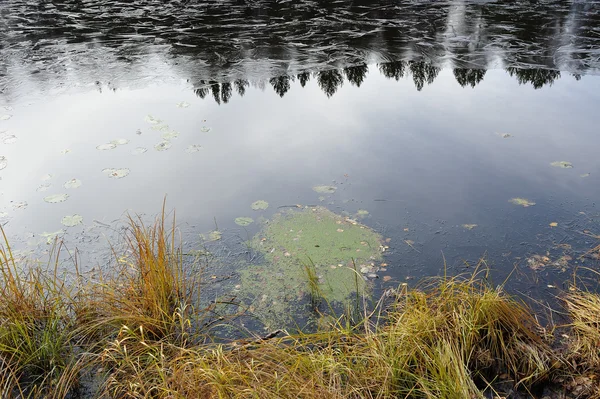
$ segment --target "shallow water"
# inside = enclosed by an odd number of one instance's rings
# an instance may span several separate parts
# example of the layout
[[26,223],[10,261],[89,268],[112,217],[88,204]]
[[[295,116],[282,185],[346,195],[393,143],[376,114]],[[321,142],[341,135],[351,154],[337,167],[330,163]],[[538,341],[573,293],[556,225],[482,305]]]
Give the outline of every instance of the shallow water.
[[[154,216],[166,195],[168,207],[175,209],[189,248],[198,248],[201,235],[217,227],[225,233],[223,254],[245,254],[243,242],[259,230],[258,222],[242,228],[233,223],[236,217],[266,218],[294,204],[321,205],[353,217],[360,208],[370,213],[361,221],[391,239],[386,254],[388,286],[445,273],[471,272],[478,259],[485,254],[497,283],[512,273],[511,288],[535,297],[545,296],[572,278],[573,268],[582,266],[577,257],[597,243],[600,164],[598,160],[600,85],[600,3],[555,1],[504,5],[493,2],[379,3],[265,2],[140,2],[131,6],[120,2],[55,2],[37,6],[14,0],[0,3],[0,107],[2,140],[0,154],[7,161],[0,173],[0,211],[5,229],[16,248],[48,249],[46,233],[63,229],[69,248],[77,247],[90,268],[106,259],[106,242],[118,238],[112,229],[127,212]],[[565,254],[572,258],[565,267],[551,266],[533,272],[526,258],[548,253],[553,262]],[[60,219],[72,214],[82,215],[84,224],[66,228]],[[312,186],[333,184],[338,189],[331,195],[316,193]],[[257,212],[249,206],[256,200],[269,201],[269,209]],[[65,202],[47,203],[43,198],[56,194],[69,194]],[[102,151],[96,147],[122,138],[128,142]],[[524,207],[508,202],[513,198],[526,198],[536,205]],[[110,168],[128,170],[123,178],[110,177]],[[572,169],[551,166],[556,161],[572,162]],[[81,179],[81,187],[63,187],[71,179]],[[582,265],[597,269],[599,262],[587,259]]]

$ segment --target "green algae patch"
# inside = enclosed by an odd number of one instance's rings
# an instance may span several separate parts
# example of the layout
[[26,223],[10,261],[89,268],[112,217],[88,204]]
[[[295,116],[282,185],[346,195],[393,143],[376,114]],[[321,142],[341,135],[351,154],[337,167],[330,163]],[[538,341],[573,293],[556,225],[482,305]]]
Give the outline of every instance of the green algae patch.
[[[287,321],[295,306],[298,307],[298,302],[309,295],[314,295],[315,287],[324,301],[331,303],[343,303],[350,298],[355,298],[357,293],[361,296],[368,294],[369,286],[360,272],[362,268],[371,267],[382,258],[381,245],[382,237],[367,227],[340,215],[334,213],[323,207],[299,209],[277,214],[252,240],[249,245],[264,256],[265,264],[258,266],[249,266],[240,272],[242,295],[254,299],[251,310],[265,323]],[[317,279],[316,288],[307,273],[307,267],[313,268]]]

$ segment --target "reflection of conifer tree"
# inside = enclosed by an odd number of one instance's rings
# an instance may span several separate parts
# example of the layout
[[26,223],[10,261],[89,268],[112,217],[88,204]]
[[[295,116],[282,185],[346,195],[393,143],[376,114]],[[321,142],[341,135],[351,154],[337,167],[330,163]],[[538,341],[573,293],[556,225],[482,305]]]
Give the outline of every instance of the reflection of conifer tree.
[[305,87],[306,83],[310,80],[310,73],[308,72],[303,72],[297,75],[297,79],[299,80],[301,86],[304,87]]
[[212,81],[211,83],[210,81],[210,85],[212,92],[214,100],[220,105],[221,104],[220,91],[220,85],[216,82]]
[[328,97],[331,97],[337,90],[337,89],[343,85],[343,77],[339,70],[333,69],[319,72],[317,79],[319,87],[323,90]]
[[221,84],[221,98],[224,104],[228,103],[231,97],[233,92],[232,89],[232,84],[229,82],[225,82]]
[[290,82],[290,77],[286,75],[282,75],[284,76],[275,77],[270,79],[269,81],[271,85],[272,85],[275,92],[282,98],[285,94],[290,88],[291,87]]
[[440,71],[440,68],[434,66],[428,63],[421,61],[409,61],[409,68],[412,74],[414,83],[418,91],[422,90],[424,86],[425,82],[429,84],[433,83]]
[[365,64],[361,64],[361,65],[344,68],[344,72],[348,81],[353,85],[360,87],[368,71],[368,66]]
[[515,75],[520,85],[521,84],[531,83],[535,89],[539,89],[546,85],[552,85],[555,80],[561,77],[560,71],[555,70],[539,69],[520,69],[512,67],[507,69],[508,73],[512,76]]
[[241,97],[243,97],[245,93],[246,89],[249,85],[249,83],[247,80],[243,79],[236,79],[234,82],[234,83],[236,90]]
[[378,65],[380,73],[384,75],[386,78],[393,79],[397,81],[402,77],[403,77],[406,69],[407,63],[406,61],[398,61],[396,62],[383,63]]
[[206,86],[205,87],[206,83],[204,80],[200,80],[200,87],[194,90],[195,94],[199,97],[203,99],[204,99],[209,92],[209,90]]
[[455,77],[458,83],[463,87],[469,85],[474,88],[477,84],[481,82],[485,76],[486,70],[482,69],[455,68],[453,71]]

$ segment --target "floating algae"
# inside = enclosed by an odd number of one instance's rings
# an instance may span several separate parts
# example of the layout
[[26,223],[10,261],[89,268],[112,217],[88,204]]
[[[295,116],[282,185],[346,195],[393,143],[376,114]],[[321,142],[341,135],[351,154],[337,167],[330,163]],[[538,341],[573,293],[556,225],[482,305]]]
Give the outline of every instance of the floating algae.
[[82,224],[83,220],[82,216],[78,214],[73,214],[75,215],[70,215],[64,216],[61,220],[61,224],[68,227],[73,227],[77,225]]
[[573,168],[573,166],[571,162],[565,161],[556,161],[551,163],[551,166],[562,168]]
[[44,197],[44,201],[48,203],[58,203],[63,202],[67,200],[69,196],[68,194],[53,194],[55,195],[51,195]]
[[380,249],[382,237],[372,230],[363,225],[350,223],[342,216],[334,213],[323,207],[300,209],[277,214],[251,242],[253,248],[264,255],[265,265],[252,265],[240,271],[242,298],[255,298],[252,306],[255,314],[265,323],[282,325],[290,323],[295,303],[312,292],[305,268],[314,266],[319,294],[330,303],[343,303],[351,296],[367,294],[368,288],[365,279],[357,273],[361,268],[375,269],[375,263],[383,258]]
[[239,217],[234,220],[236,224],[237,224],[244,227],[249,225],[255,221],[252,218],[248,217]]
[[251,208],[254,210],[265,210],[267,209],[269,205],[267,201],[261,200],[257,200],[251,204]]
[[528,207],[536,205],[536,203],[524,198],[513,198],[509,200],[510,203],[521,206],[526,207]]
[[318,185],[320,186],[315,186],[312,188],[314,192],[321,193],[331,194],[334,193],[336,191],[337,187],[329,185]]

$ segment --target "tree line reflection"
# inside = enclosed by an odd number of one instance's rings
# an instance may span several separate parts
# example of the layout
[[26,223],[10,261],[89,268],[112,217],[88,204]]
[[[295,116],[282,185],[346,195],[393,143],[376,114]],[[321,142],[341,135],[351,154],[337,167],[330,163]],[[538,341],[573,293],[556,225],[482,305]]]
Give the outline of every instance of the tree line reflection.
[[[195,91],[196,95],[201,98],[212,97],[219,104],[228,103],[235,92],[240,96],[244,96],[248,87],[253,86],[264,90],[269,85],[278,96],[283,97],[293,87],[292,83],[297,81],[302,88],[313,78],[319,87],[327,97],[332,97],[345,82],[360,88],[371,68],[365,64],[358,65],[342,68],[317,71],[306,71],[301,73],[276,76],[269,79],[252,81],[245,79],[238,79],[220,82],[208,80],[200,80]],[[398,81],[404,78],[411,79],[417,91],[421,91],[425,86],[433,83],[443,69],[425,61],[397,61],[378,64],[374,67],[386,78]],[[535,90],[551,85],[561,77],[561,72],[556,70],[542,69],[521,69],[512,67],[504,69],[510,76],[515,78],[522,85],[531,85]],[[484,80],[486,69],[455,68],[452,70],[456,81],[461,86],[474,88]],[[576,79],[580,79],[580,75],[572,74]]]

